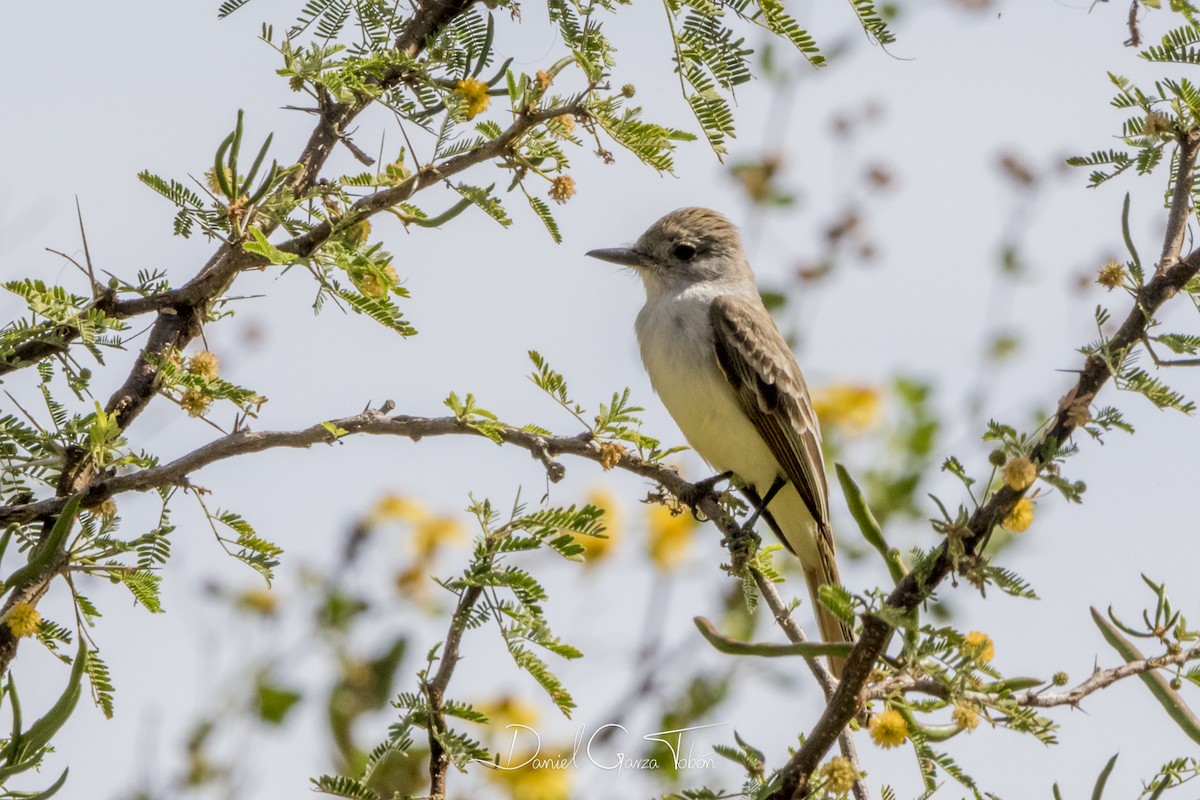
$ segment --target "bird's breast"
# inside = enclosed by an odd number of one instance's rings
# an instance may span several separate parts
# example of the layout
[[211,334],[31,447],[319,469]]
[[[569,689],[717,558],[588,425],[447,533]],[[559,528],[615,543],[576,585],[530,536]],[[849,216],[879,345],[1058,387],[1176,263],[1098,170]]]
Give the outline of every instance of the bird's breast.
[[752,485],[770,485],[779,470],[776,459],[743,411],[717,362],[713,345],[708,303],[675,299],[646,304],[638,318],[637,331],[642,358],[653,387],[692,448],[718,471],[732,470]]

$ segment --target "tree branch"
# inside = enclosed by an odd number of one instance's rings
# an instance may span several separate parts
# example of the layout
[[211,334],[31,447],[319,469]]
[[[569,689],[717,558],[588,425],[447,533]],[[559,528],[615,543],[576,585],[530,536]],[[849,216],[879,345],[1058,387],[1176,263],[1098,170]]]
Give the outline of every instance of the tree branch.
[[1163,248],[1156,272],[1161,273],[1179,261],[1187,230],[1187,225],[1191,209],[1191,195],[1194,182],[1194,172],[1200,145],[1200,131],[1193,131],[1180,135],[1178,161]]
[[[115,415],[118,426],[124,431],[157,394],[159,373],[156,365],[174,351],[182,351],[200,332],[210,304],[229,288],[239,271],[264,264],[262,258],[243,250],[239,241],[224,241],[197,275],[183,287],[158,297],[159,306],[144,299],[130,301],[130,308],[160,311],[147,342],[123,385],[110,398],[104,410]],[[288,184],[296,196],[302,196],[315,184],[319,171],[342,136],[346,125],[374,101],[366,94],[350,104],[323,104],[321,119],[297,161],[298,165]],[[422,0],[397,41],[397,47],[410,56],[417,55],[435,34],[473,4],[476,0]],[[57,494],[65,498],[92,484],[96,466],[82,449],[71,451],[58,481]],[[6,626],[0,626],[0,675],[5,674],[20,642]],[[397,70],[379,78],[379,85],[386,90],[402,81],[405,75]],[[472,161],[470,153],[462,154],[453,166],[460,170],[492,156],[489,152]],[[57,573],[44,572],[30,582],[41,594]],[[10,593],[0,613],[6,612],[16,601],[16,593]],[[272,232],[274,224],[263,225],[264,234]],[[315,238],[309,252],[325,240]],[[52,348],[44,354],[59,352]]]
[[[1089,354],[1075,384],[1061,400],[1053,420],[1032,451],[1031,458],[1039,468],[1052,461],[1077,427],[1087,420],[1087,410],[1098,392],[1112,378],[1109,363],[1117,363],[1141,341],[1156,311],[1200,272],[1200,249],[1157,271],[1151,280],[1140,288],[1132,310],[1104,348],[1105,353]],[[861,706],[863,690],[877,659],[885,652],[894,629],[878,615],[865,615],[862,635],[847,661],[839,687],[809,736],[781,771],[781,784],[770,800],[786,800],[805,796],[808,779],[839,735]],[[897,585],[886,601],[888,606],[904,614],[927,600],[954,566],[947,544],[943,544],[935,561],[927,569],[913,572]],[[971,514],[961,538],[966,554],[973,554],[982,541],[1011,511],[1026,492],[1003,486]],[[1169,228],[1167,238],[1170,243],[1177,234]],[[1188,142],[1195,142],[1199,133],[1188,136]],[[1194,161],[1197,153],[1194,146],[1189,157]],[[1190,170],[1184,179],[1190,181]]]
[[[447,728],[443,706],[445,692],[458,661],[461,640],[471,614],[483,591],[481,586],[470,586],[465,589],[456,606],[442,650],[438,669],[433,678],[422,683],[429,706],[428,726],[430,750],[430,798],[443,798],[446,794],[446,778],[452,760],[439,738],[439,734],[444,734]],[[489,559],[494,550],[494,544],[489,550]]]
[[[1096,671],[1088,678],[1066,692],[1050,693],[1031,690],[1011,695],[1008,699],[1023,707],[1038,708],[1049,708],[1063,706],[1077,707],[1084,698],[1123,679],[1200,659],[1200,646],[1175,653],[1128,662],[1117,667]],[[882,699],[900,693],[916,692],[943,699],[952,699],[950,691],[940,682],[927,678],[917,678],[907,675],[901,675],[874,685],[864,692],[865,699]],[[996,695],[981,691],[966,691],[956,696],[987,706],[995,706]]]

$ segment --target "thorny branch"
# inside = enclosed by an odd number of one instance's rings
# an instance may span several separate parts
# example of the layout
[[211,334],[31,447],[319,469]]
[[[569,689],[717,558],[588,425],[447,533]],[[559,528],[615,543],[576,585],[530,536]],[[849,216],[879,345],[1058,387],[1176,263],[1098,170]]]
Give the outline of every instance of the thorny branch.
[[[446,690],[458,661],[461,640],[475,605],[481,597],[483,588],[479,586],[469,586],[463,591],[452,616],[446,639],[441,650],[439,666],[433,677],[424,681],[422,687],[429,706],[428,726],[430,750],[430,798],[441,798],[446,796],[446,778],[452,760],[438,736],[448,731],[443,706]],[[489,543],[489,559],[494,550],[494,544]]]
[[[241,271],[263,265],[263,258],[243,250],[240,240],[224,241],[197,275],[182,287],[155,296],[111,303],[113,312],[129,315],[158,312],[145,346],[122,386],[112,396],[104,408],[124,431],[157,394],[159,379],[158,365],[172,352],[184,350],[201,332],[210,305],[227,290]],[[388,202],[398,202],[436,181],[502,154],[519,136],[546,118],[541,112],[524,112],[495,140],[442,163],[419,171],[412,182],[366,197],[351,208],[357,220],[386,209]],[[351,103],[324,103],[321,116],[289,179],[288,187],[298,198],[308,192],[337,142],[342,141],[347,125],[375,101],[365,93]],[[421,0],[395,46],[410,57],[418,54],[436,33],[472,6],[476,0]],[[60,499],[79,493],[97,478],[95,464],[82,448],[69,451],[55,491]],[[65,352],[79,331],[61,330],[44,343],[27,343],[22,350],[0,362],[0,374],[31,363],[30,358],[43,358]],[[323,224],[289,244],[297,254],[309,254],[333,232],[329,224]],[[0,625],[0,675],[4,675],[16,653],[19,641],[8,628]],[[25,587],[31,598],[38,599],[63,568],[58,559]],[[391,70],[377,79],[380,88],[390,88],[406,80],[402,70]],[[7,597],[0,613],[7,612],[19,599],[14,592]],[[573,105],[554,110],[556,114],[582,112],[581,106]],[[262,231],[269,234],[275,225],[265,222]],[[54,521],[45,519],[47,532]]]
[[[1088,678],[1066,692],[1057,693],[1029,690],[1011,695],[1010,700],[1023,707],[1036,708],[1049,708],[1063,706],[1077,707],[1084,698],[1123,679],[1200,659],[1200,646],[1171,654],[1129,662],[1116,667],[1096,671]],[[945,686],[935,680],[902,675],[874,684],[863,693],[866,699],[881,699],[900,693],[916,692],[944,699],[953,699]],[[994,705],[997,696],[986,692],[969,690],[954,695],[984,705]]]
[[[1110,364],[1118,363],[1142,340],[1157,310],[1200,272],[1200,249],[1180,260],[1182,238],[1177,227],[1186,224],[1186,197],[1182,219],[1177,218],[1173,209],[1164,244],[1164,254],[1153,277],[1141,287],[1126,319],[1101,351],[1087,356],[1075,385],[1062,398],[1052,422],[1042,434],[1030,457],[1039,468],[1049,463],[1074,432],[1088,417],[1088,409],[1100,389],[1113,377]],[[806,796],[809,777],[864,702],[863,691],[878,658],[884,654],[895,628],[877,615],[865,615],[861,637],[846,662],[840,684],[831,701],[805,741],[781,772],[781,784],[770,800],[786,800]],[[927,600],[955,565],[947,543],[943,545],[936,560],[925,570],[908,574],[887,598],[887,605],[903,614]],[[971,514],[961,539],[966,555],[972,554],[996,526],[1008,515],[1026,492],[1003,486]],[[1175,185],[1190,184],[1200,145],[1200,130],[1181,134]]]

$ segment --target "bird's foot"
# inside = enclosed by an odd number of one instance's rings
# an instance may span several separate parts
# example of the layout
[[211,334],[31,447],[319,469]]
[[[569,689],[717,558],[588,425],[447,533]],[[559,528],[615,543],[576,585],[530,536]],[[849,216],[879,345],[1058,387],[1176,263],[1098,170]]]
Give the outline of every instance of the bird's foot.
[[721,543],[729,552],[731,556],[731,571],[733,575],[744,575],[747,565],[757,553],[761,545],[761,539],[752,526],[740,526],[736,533],[728,535],[722,539]]
[[716,484],[731,479],[734,473],[730,471],[726,471],[697,482],[689,489],[678,495],[679,501],[692,509],[694,513],[700,502],[706,497],[712,496],[715,500],[719,497],[719,493],[715,491]]

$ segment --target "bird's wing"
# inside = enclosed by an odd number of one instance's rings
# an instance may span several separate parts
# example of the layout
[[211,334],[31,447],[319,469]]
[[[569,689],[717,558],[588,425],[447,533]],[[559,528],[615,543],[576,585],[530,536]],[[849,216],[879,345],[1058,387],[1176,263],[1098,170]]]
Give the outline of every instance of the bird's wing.
[[832,554],[833,544],[829,524],[828,491],[822,456],[819,428],[806,385],[792,353],[771,317],[761,305],[740,297],[726,295],[717,298],[711,303],[710,316],[717,359],[742,408],[764,440],[817,523],[820,538]]

